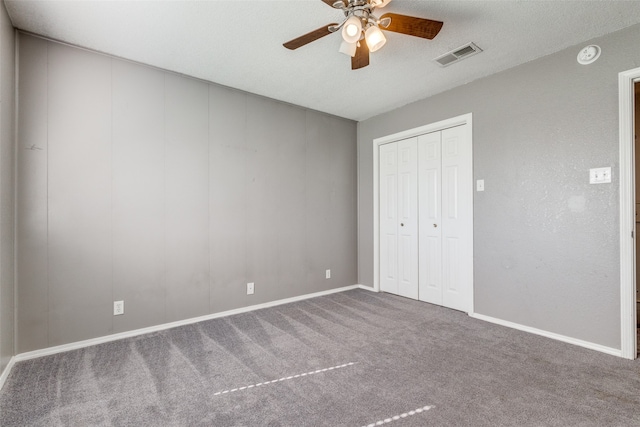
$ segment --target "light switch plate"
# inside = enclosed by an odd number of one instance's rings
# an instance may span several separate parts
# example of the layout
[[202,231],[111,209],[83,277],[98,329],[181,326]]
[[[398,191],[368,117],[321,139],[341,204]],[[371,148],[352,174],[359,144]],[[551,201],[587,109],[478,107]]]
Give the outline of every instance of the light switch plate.
[[603,168],[594,168],[590,169],[590,184],[596,184],[611,183],[611,167],[605,167]]
[[477,180],[477,191],[484,191],[484,180]]
[[254,294],[255,290],[255,286],[254,282],[249,282],[251,283],[247,283],[247,295],[251,295]]

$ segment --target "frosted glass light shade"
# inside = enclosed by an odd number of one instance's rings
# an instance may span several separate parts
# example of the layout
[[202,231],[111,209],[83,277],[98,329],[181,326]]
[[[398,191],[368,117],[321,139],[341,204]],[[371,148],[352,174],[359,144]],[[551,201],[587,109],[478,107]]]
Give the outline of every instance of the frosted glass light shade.
[[357,49],[357,42],[353,43],[349,43],[343,40],[340,46],[339,51],[339,52],[347,55],[351,57],[354,57]]
[[381,8],[387,5],[391,0],[371,0],[371,5],[375,7]]
[[357,42],[360,38],[362,30],[362,24],[359,18],[355,16],[350,16],[347,20],[344,25],[342,31],[342,36],[345,42],[349,43],[353,43]]
[[366,30],[365,35],[366,42],[369,48],[370,52],[374,52],[378,50],[383,47],[386,42],[386,38],[382,32],[379,28],[375,26],[371,26]]

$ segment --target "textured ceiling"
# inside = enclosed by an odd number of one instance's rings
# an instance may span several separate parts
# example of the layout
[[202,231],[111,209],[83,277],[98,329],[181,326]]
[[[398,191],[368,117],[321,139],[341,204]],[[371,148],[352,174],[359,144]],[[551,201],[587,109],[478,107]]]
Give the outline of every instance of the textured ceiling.
[[[333,34],[294,51],[285,50],[282,43],[331,22],[339,22],[343,14],[318,0],[194,1],[47,1],[5,0],[14,27],[47,37],[298,105],[355,120],[362,120],[593,38],[640,22],[640,3],[636,1],[392,1],[384,11],[442,20],[445,26],[433,41],[386,32],[388,42],[381,50],[371,55],[371,66],[351,72],[349,57],[339,53],[340,34]],[[485,51],[444,69],[435,63],[433,58],[468,42],[474,42]]]

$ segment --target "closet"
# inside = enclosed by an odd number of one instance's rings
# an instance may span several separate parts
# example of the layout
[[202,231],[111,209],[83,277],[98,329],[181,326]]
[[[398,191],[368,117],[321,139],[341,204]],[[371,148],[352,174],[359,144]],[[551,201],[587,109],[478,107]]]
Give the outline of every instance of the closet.
[[473,214],[472,147],[468,123],[379,145],[379,186],[379,258],[380,290],[391,293],[467,312],[471,310],[473,267]]

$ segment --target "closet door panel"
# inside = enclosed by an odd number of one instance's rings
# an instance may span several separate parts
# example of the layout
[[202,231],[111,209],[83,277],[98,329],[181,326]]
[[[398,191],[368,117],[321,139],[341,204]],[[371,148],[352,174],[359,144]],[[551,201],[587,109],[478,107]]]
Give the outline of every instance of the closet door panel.
[[470,140],[467,136],[467,125],[447,129],[442,131],[442,159],[443,181],[442,206],[443,254],[443,306],[464,311],[468,311],[470,307],[472,271],[472,259],[471,255],[473,210],[472,199],[472,157]]
[[398,294],[408,298],[418,299],[418,198],[417,137],[398,142],[398,195],[399,199],[398,214],[399,223],[398,234],[398,265],[399,269]]
[[385,292],[398,294],[398,277],[397,273],[398,255],[397,247],[398,233],[398,196],[397,191],[398,187],[397,180],[397,143],[380,146],[379,151],[379,182],[380,200],[379,204],[380,210],[380,228],[379,232],[380,240],[380,289]]
[[441,208],[441,132],[436,132],[420,136],[418,140],[419,186],[419,209],[420,215],[419,224],[419,251],[420,255],[419,266],[419,300],[442,305],[442,231]]

